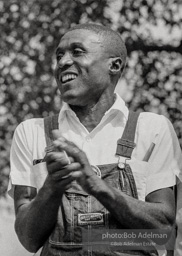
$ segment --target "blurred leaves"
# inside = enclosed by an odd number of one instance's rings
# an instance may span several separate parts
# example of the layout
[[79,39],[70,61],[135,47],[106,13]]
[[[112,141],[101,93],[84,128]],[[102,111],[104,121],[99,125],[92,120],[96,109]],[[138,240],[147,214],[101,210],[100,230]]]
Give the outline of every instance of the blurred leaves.
[[[129,94],[126,98],[129,106],[134,110],[151,111],[166,115],[172,121],[182,146],[181,114],[182,105],[182,2],[175,0],[129,0],[125,1],[115,0],[54,0],[50,1],[46,0],[0,0],[0,29],[1,33],[0,48],[0,69],[1,73],[0,80],[0,150],[1,154],[0,167],[0,195],[4,195],[7,186],[9,170],[9,151],[14,130],[19,123],[28,118],[45,116],[59,111],[61,102],[54,78],[55,57],[54,52],[61,37],[70,26],[90,21],[109,25],[120,32],[126,43],[129,57],[123,79],[118,83],[118,87],[126,85]],[[110,8],[114,6],[114,11]]]
[[133,93],[128,101],[129,106],[135,110],[150,111],[165,115],[171,120],[177,133],[181,146],[182,144],[182,130],[180,124],[182,117],[182,71],[182,2],[174,0],[140,0],[136,1],[132,0],[128,0],[126,4],[125,1],[120,11],[120,18],[118,22],[118,29],[122,34],[125,39],[128,51],[129,57],[128,65],[126,69],[125,77],[126,81],[125,82]]
[[14,130],[19,123],[28,118],[45,116],[51,113],[58,111],[60,107],[60,100],[53,74],[53,70],[55,65],[55,57],[54,52],[58,44],[61,37],[69,27],[80,22],[86,22],[91,20],[95,22],[102,22],[107,25],[110,21],[104,17],[103,10],[107,6],[107,2],[101,1],[83,0],[79,1],[65,0],[67,1],[55,0],[51,1],[45,0],[20,0],[9,0],[5,1],[0,0],[0,29],[1,33],[0,48],[0,69],[1,73],[0,80],[0,150],[1,154],[0,169],[0,195],[4,194],[7,187],[9,168],[9,154],[11,142]]

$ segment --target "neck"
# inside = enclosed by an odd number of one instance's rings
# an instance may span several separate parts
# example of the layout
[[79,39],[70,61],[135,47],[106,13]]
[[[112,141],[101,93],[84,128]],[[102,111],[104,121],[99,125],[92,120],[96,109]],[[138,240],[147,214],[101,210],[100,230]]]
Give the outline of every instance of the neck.
[[86,127],[89,132],[93,130],[100,122],[106,111],[113,105],[114,101],[114,95],[110,96],[109,94],[108,96],[104,97],[101,96],[99,100],[97,102],[93,102],[85,106],[76,106],[70,105],[71,108],[75,113],[79,119],[82,124]]

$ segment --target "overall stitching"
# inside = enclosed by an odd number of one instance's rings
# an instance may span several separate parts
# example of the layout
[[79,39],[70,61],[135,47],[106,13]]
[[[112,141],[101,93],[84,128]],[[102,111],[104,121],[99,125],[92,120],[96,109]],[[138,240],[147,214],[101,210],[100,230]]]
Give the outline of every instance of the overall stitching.
[[[66,191],[62,201],[58,215],[58,221],[56,226],[48,241],[46,243],[42,251],[41,256],[55,256],[59,255],[64,256],[111,256],[118,255],[116,256],[133,255],[157,255],[159,254],[155,251],[148,253],[144,251],[140,252],[129,251],[131,252],[121,251],[97,252],[90,250],[90,245],[87,251],[82,251],[82,239],[81,237],[83,229],[87,230],[89,235],[93,226],[89,225],[81,227],[78,224],[78,213],[83,213],[98,212],[103,213],[105,222],[104,225],[96,226],[93,228],[112,229],[122,229],[122,225],[104,208],[102,204],[93,197],[85,193],[78,184],[74,183],[70,189]],[[136,186],[132,171],[129,165],[125,164],[123,169],[118,168],[118,162],[113,164],[103,165],[98,166],[101,172],[102,178],[108,185],[117,189],[137,199],[138,197]],[[118,140],[116,153],[117,155],[131,158],[132,151],[135,146],[134,140],[138,114],[134,113],[130,111],[128,121],[124,130],[122,138]],[[57,117],[53,116],[52,118],[49,117],[45,119],[45,130],[47,146],[49,146],[50,141],[52,141],[51,130],[58,128]]]

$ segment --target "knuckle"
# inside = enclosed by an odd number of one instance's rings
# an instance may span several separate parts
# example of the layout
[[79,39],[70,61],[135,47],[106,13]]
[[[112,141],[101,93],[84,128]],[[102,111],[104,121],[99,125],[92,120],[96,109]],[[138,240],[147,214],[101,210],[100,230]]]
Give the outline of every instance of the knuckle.
[[57,161],[59,164],[60,165],[64,165],[68,163],[68,161],[64,156],[60,156],[59,160],[58,158]]
[[55,157],[53,153],[51,152],[52,153],[47,153],[46,158],[47,162],[51,162],[54,161]]
[[45,161],[48,162],[50,161],[50,153],[46,153],[45,157]]
[[75,147],[73,147],[73,153],[76,155],[80,154],[81,150],[79,148]]

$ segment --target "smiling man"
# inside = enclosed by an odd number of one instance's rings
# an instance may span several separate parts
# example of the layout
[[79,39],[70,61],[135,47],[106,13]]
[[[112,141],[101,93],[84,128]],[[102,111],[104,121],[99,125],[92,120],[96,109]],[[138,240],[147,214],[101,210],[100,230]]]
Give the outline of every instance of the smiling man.
[[[107,241],[107,247],[95,248],[94,243],[87,245],[98,235],[105,238],[109,231],[115,231],[118,235],[124,229],[131,231],[146,229],[160,230],[168,234],[172,231],[175,217],[173,189],[175,182],[175,173],[179,173],[179,161],[181,154],[178,142],[171,124],[165,117],[150,113],[141,113],[140,115],[130,112],[121,98],[113,92],[126,64],[126,48],[119,34],[104,26],[92,24],[83,24],[71,28],[61,39],[56,52],[57,64],[55,72],[56,79],[63,103],[58,117],[28,120],[20,124],[15,131],[11,152],[11,169],[9,193],[14,197],[16,217],[15,228],[19,239],[25,248],[31,252],[37,252],[41,247],[41,256],[67,255],[159,255],[155,247],[148,248],[144,246],[134,250],[132,246],[128,248],[108,246],[108,243],[117,244],[118,240]],[[100,240],[101,245],[104,240]],[[129,240],[125,241],[130,244]]]
[[[120,37],[117,33],[103,29],[104,33],[96,27],[94,33],[90,30],[86,29],[74,29],[69,31],[61,40],[56,52],[57,56],[56,80],[62,96],[62,99],[70,105],[72,109],[75,108],[74,112],[81,110],[79,119],[84,117],[94,106],[100,109],[97,113],[99,116],[97,122],[99,122],[106,110],[110,108],[114,101],[114,92],[116,84],[124,68],[126,60],[126,48]],[[99,123],[95,123],[91,129],[92,129]],[[78,107],[84,107],[83,110]],[[113,48],[115,45],[115,51]]]

